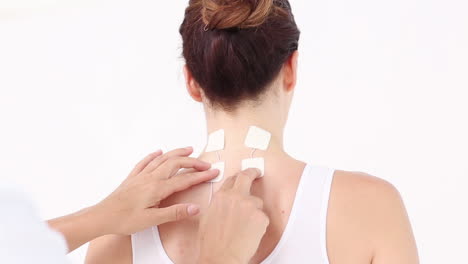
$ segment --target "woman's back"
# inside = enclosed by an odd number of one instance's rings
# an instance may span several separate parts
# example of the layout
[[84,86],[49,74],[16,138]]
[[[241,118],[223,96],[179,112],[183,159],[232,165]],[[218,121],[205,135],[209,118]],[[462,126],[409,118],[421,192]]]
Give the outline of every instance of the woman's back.
[[[305,164],[285,156],[282,161],[273,159],[268,163],[264,178],[256,181],[252,187],[252,193],[264,200],[264,209],[270,220],[270,225],[251,263],[344,263],[348,264],[391,263],[418,263],[416,250],[411,228],[402,202],[396,189],[387,182],[365,174],[341,171],[315,165],[311,163]],[[198,255],[197,237],[199,216],[191,219],[162,225],[134,234],[131,239],[127,236],[110,236],[101,238],[91,244],[86,264],[100,263],[145,264],[149,263],[174,264],[194,263]],[[176,194],[164,202],[163,207],[181,203],[199,203],[202,207],[202,212],[208,205],[211,185],[203,184],[189,190]],[[211,158],[201,157],[207,161]],[[271,157],[265,156],[266,160]]]
[[[314,175],[309,175],[310,170],[302,163],[284,155],[264,155],[266,161],[265,170],[265,176],[254,183],[252,187],[252,195],[258,197],[263,200],[265,213],[269,216],[270,224],[257,252],[252,261],[254,263],[259,263],[270,255],[280,240],[284,230],[287,226],[290,214],[296,195],[296,191],[302,180],[302,176],[308,177]],[[194,241],[197,241],[199,217],[188,220],[159,226],[155,231],[161,239],[162,243],[167,254],[174,263],[190,263],[197,257],[199,248]],[[165,201],[164,207],[176,204],[194,202],[202,206],[202,215],[204,210],[209,204],[211,189],[211,185],[207,183],[178,194]],[[225,176],[233,175],[240,170],[240,158],[228,158],[226,162],[226,166]],[[213,157],[206,155],[201,157],[202,160],[213,161]],[[302,210],[304,203],[297,204],[298,210]],[[214,189],[215,193],[221,184],[215,184]]]

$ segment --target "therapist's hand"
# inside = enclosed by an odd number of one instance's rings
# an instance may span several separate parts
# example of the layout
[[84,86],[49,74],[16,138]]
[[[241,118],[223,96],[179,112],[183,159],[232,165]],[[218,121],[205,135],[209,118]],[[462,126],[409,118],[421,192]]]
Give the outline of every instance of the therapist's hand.
[[[160,151],[149,155],[136,166],[125,181],[110,195],[100,203],[96,205],[94,209],[100,215],[108,219],[107,233],[128,235],[152,226],[174,221],[178,221],[195,215],[199,213],[199,206],[194,204],[180,204],[165,208],[159,208],[160,202],[169,196],[193,186],[215,178],[219,174],[219,170],[209,170],[211,166],[210,164],[197,159],[188,157],[192,152],[193,148],[187,148],[183,149],[179,149],[163,154]],[[195,169],[187,172],[182,172],[177,174],[180,169]]]
[[221,188],[214,196],[211,204],[202,217],[200,224],[199,234],[200,244],[200,255],[198,263],[203,264],[221,263],[232,264],[243,264],[248,263],[257,250],[269,224],[269,219],[263,211],[263,201],[259,198],[251,195],[250,190],[253,182],[260,175],[260,171],[256,169],[250,169],[241,172],[235,176],[227,179]]
[[[175,150],[164,154],[160,151],[151,154],[138,163],[123,183],[112,193],[100,203],[70,215],[48,221],[49,226],[62,233],[67,241],[69,251],[72,251],[87,242],[101,236],[112,234],[124,234],[128,235],[152,226],[183,219],[199,213],[199,207],[194,204],[180,204],[165,208],[159,208],[160,202],[172,194],[209,180],[216,178],[219,173],[219,170],[210,170],[210,164],[188,156],[193,152],[193,148],[184,148]],[[185,172],[177,173],[183,168],[190,168]]]

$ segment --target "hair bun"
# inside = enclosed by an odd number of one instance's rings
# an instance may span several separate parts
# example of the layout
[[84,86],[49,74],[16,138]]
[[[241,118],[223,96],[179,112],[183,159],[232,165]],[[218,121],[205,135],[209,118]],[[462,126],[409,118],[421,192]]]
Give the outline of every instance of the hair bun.
[[273,0],[202,0],[202,19],[206,26],[206,29],[218,29],[241,28],[250,28],[257,27],[264,23],[270,14],[273,6]]

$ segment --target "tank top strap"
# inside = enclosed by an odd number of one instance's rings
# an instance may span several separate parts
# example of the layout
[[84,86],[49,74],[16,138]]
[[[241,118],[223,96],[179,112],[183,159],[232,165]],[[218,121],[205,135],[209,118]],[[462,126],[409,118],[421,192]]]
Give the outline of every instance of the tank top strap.
[[159,234],[157,232],[157,227],[152,227],[137,233],[131,235],[132,249],[132,254],[133,264],[151,264],[155,263],[162,264],[173,264],[169,259],[168,261],[166,254],[162,245],[160,242]]
[[330,168],[308,164],[301,178],[298,188],[292,214],[289,219],[286,232],[287,238],[282,246],[275,254],[273,258],[268,259],[264,264],[297,263],[312,263],[329,264],[326,243],[326,233],[328,205],[333,177],[335,170]]

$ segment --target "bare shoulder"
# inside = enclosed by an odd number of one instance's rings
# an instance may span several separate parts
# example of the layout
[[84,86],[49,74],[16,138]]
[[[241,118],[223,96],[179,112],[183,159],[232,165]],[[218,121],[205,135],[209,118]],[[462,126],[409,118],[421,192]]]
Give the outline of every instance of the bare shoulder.
[[417,252],[411,227],[401,195],[394,185],[385,180],[362,172],[335,171],[330,198],[327,223],[327,245],[330,259],[338,263],[343,261],[342,257],[346,256],[350,259],[356,259],[356,263],[417,263]]
[[366,206],[379,205],[393,203],[401,203],[401,195],[394,185],[387,181],[363,172],[357,172],[337,170],[334,175],[332,190],[333,190],[335,198],[343,198],[351,202],[352,200],[354,206]]
[[[336,171],[334,175],[330,197],[328,216],[333,226],[335,219],[346,219],[347,223],[345,227],[349,230],[353,230],[363,235],[372,233],[382,228],[389,216],[401,215],[405,210],[400,194],[396,188],[389,182],[374,176],[362,172]],[[375,239],[369,237],[369,241]]]

